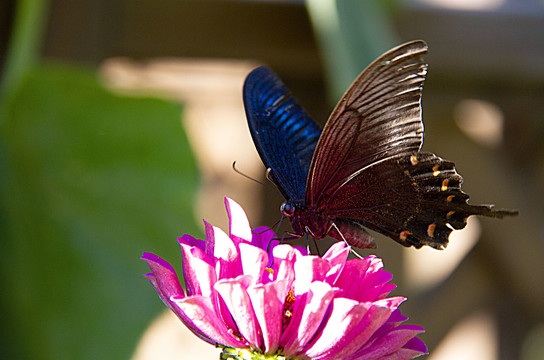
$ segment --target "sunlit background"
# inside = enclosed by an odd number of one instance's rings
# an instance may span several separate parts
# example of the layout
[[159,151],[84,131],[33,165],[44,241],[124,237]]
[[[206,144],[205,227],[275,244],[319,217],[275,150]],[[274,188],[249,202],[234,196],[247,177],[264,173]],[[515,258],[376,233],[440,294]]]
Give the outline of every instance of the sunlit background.
[[[423,117],[426,130],[424,149],[454,161],[473,203],[496,203],[499,207],[520,209],[520,217],[501,221],[471,218],[466,229],[453,233],[446,251],[405,249],[377,234],[379,249],[361,254],[377,253],[394,276],[395,294],[409,297],[400,309],[427,332],[421,336],[430,349],[427,359],[544,360],[544,2],[537,0],[285,0],[281,1],[185,0],[119,0],[65,1],[14,0],[0,2],[0,52],[1,58],[0,117],[0,282],[0,359],[137,359],[218,359],[218,350],[194,337],[167,311],[142,275],[148,270],[139,257],[143,251],[155,252],[180,269],[180,256],[175,236],[202,233],[201,218],[226,229],[223,196],[232,197],[246,209],[253,227],[274,224],[279,218],[280,194],[264,177],[264,168],[252,144],[243,109],[241,88],[248,71],[263,63],[273,68],[315,119],[323,125],[337,100],[360,71],[385,50],[408,40],[423,39],[429,44],[429,73],[423,94]],[[232,171],[233,161],[240,172],[266,183],[264,187]]]

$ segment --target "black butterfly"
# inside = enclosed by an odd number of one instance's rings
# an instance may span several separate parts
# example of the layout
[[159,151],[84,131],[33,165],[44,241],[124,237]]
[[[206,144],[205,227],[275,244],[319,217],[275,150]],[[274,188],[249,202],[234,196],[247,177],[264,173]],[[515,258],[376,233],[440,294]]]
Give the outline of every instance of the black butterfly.
[[517,210],[494,210],[492,205],[468,205],[469,196],[460,189],[462,178],[455,170],[454,163],[427,152],[419,152],[423,142],[423,124],[421,118],[421,90],[428,68],[421,57],[428,52],[424,41],[414,41],[399,46],[385,53],[360,74],[336,106],[323,130],[298,103],[278,77],[268,67],[260,67],[249,73],[244,86],[244,104],[250,130],[256,147],[266,167],[269,178],[275,183],[286,200],[281,209],[284,215],[290,218],[295,236],[307,234],[319,239],[328,235],[360,248],[375,248],[375,242],[362,226],[385,234],[404,246],[445,248],[451,230],[464,228],[469,215],[481,215],[500,218],[518,214]]

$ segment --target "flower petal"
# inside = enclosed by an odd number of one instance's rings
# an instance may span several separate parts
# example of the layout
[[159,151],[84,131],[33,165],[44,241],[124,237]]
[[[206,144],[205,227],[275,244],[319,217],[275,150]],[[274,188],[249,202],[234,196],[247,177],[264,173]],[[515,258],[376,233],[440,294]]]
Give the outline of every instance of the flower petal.
[[206,231],[213,239],[215,246],[213,255],[215,264],[217,279],[232,278],[242,274],[242,270],[239,251],[232,239],[220,228],[213,226]]
[[185,238],[178,238],[178,240],[182,249],[183,273],[186,288],[188,296],[198,295],[211,296],[213,286],[216,281],[216,274],[210,258],[199,248],[188,244]]
[[[411,350],[421,354],[426,354],[428,353],[428,349],[427,347],[422,340],[416,337],[415,337],[411,339],[403,346],[402,350]],[[422,327],[422,332],[424,332],[424,330]]]
[[280,341],[284,346],[284,353],[288,356],[293,356],[301,352],[310,340],[312,340],[323,321],[336,290],[325,282],[313,282],[310,286],[307,296],[299,296],[295,302],[293,311],[293,315]]
[[[418,334],[424,332],[424,329],[418,326],[410,325],[403,325],[396,328],[384,335],[378,338],[369,346],[356,352],[351,358],[354,359],[361,359],[370,360],[387,358],[395,353],[399,357],[400,352],[406,356],[415,352],[419,355],[426,353],[427,349],[425,345],[418,339],[414,337]],[[392,359],[397,359],[397,357],[392,357]]]
[[200,249],[204,252],[206,252],[206,248],[208,244],[208,243],[207,239],[206,241],[199,239],[197,239],[191,235],[185,234],[181,237],[182,238],[178,237],[178,242],[182,240],[187,244],[191,246],[194,246]]
[[208,338],[214,340],[211,343],[215,345],[216,342],[220,344],[235,347],[245,347],[245,344],[234,337],[221,320],[217,317],[210,297],[202,296],[191,296],[193,297],[179,298],[173,297],[172,301],[185,315],[189,319],[192,326],[190,327],[196,328]]
[[264,354],[273,354],[278,349],[282,326],[283,305],[288,292],[287,280],[281,280],[262,285],[256,286],[252,286],[247,289],[256,316],[260,326],[261,332],[264,342]]
[[[252,230],[252,236],[251,245],[255,246],[259,248],[268,252],[270,249],[270,243],[275,236],[274,232],[270,228],[266,227],[259,227]],[[278,243],[277,239],[275,243]]]
[[324,281],[331,266],[329,262],[317,256],[305,256],[297,259],[294,265],[295,274],[294,291],[295,296],[301,294],[306,293],[309,289],[310,284],[315,281]]
[[338,358],[335,353],[339,352],[338,346],[343,346],[346,342],[345,338],[351,331],[363,318],[369,309],[370,304],[362,304],[350,299],[342,298],[335,298],[332,302],[332,306],[331,311],[323,329],[307,350],[305,351],[305,355],[313,359],[329,359]]
[[241,206],[230,198],[225,197],[225,203],[229,219],[229,232],[231,238],[237,246],[240,242],[245,242],[250,243],[252,239],[252,234],[249,222],[245,213]]
[[288,279],[290,284],[290,286],[295,277],[295,273],[294,266],[296,259],[302,257],[299,251],[289,245],[282,244],[275,247],[273,253],[274,260],[273,261],[273,271],[274,275],[273,278],[277,280]]
[[331,268],[328,272],[326,276],[327,282],[331,285],[335,283],[342,272],[345,264],[349,255],[350,247],[346,246],[344,242],[338,242],[333,244],[323,256],[322,258],[330,264]]
[[267,252],[260,248],[244,243],[239,244],[241,261],[244,275],[250,275],[253,279],[254,282],[253,285],[257,284],[262,282],[264,272],[269,261]]
[[247,289],[253,280],[249,275],[240,276],[235,279],[226,279],[218,281],[215,285],[215,288],[221,296],[228,308],[241,334],[249,343],[252,348],[261,349],[261,339],[259,335],[259,328],[257,320]]
[[341,298],[335,298],[333,302],[333,306],[331,314],[325,328],[306,354],[312,358],[326,359],[341,358],[345,358],[350,356],[363,346],[376,330],[380,328],[387,320],[391,314],[405,298],[400,297],[394,297],[372,303],[360,303],[353,300]]
[[164,304],[173,311],[176,315],[193,333],[203,340],[214,345],[215,341],[205,334],[195,326],[191,320],[177,305],[172,299],[173,298],[183,299],[185,296],[176,273],[170,264],[154,254],[144,252],[141,258],[146,262],[152,271],[152,273],[144,275],[155,288]]
[[[340,288],[341,292],[340,296],[352,299],[360,302],[380,300],[389,294],[396,286],[388,283],[392,278],[391,274],[383,270],[377,269],[372,258],[368,257],[364,259],[352,259],[347,261],[342,272],[333,286]],[[353,279],[359,279],[355,282]],[[363,277],[361,274],[365,274]]]
[[340,241],[333,244],[322,257],[325,260],[329,261],[331,264],[333,266],[339,263],[342,263],[346,261],[350,251],[350,247],[345,245],[346,244]]
[[205,229],[205,246],[204,250],[207,255],[212,259],[214,258],[215,244],[215,238],[214,234],[213,225],[210,224],[204,220],[203,221]]
[[155,288],[162,301],[169,307],[171,307],[169,302],[170,296],[176,296],[185,297],[184,292],[177,275],[172,266],[167,262],[155,254],[144,252],[140,258],[145,261],[153,273],[145,275]]

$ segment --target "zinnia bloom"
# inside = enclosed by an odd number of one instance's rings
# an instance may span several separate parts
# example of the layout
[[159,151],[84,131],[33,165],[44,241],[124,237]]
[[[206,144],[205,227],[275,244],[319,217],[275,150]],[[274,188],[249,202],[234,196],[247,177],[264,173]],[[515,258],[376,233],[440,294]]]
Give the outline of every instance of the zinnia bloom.
[[350,248],[341,242],[336,243],[322,256],[307,255],[305,249],[278,243],[273,232],[266,228],[251,229],[246,216],[241,207],[229,198],[225,199],[230,225],[230,235],[205,222],[206,241],[186,235],[178,239],[182,249],[184,290],[172,266],[154,254],[144,253],[142,259],[146,261],[152,272],[145,275],[154,287],[163,301],[196,336],[209,343],[223,348],[222,358],[260,359],[409,359],[427,353],[426,345],[415,336],[425,330],[420,326],[400,324],[406,320],[397,307],[406,299],[402,297],[387,297],[396,285],[389,283],[393,276],[382,269],[383,263],[377,256],[347,260]]

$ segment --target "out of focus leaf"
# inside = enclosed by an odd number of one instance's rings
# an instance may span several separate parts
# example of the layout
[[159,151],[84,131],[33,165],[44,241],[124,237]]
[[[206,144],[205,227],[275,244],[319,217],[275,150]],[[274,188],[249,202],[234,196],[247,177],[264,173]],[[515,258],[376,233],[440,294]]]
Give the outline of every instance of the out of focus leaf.
[[321,51],[327,71],[326,76],[333,104],[335,104],[360,72],[376,58],[397,43],[395,33],[390,22],[390,12],[394,9],[396,4],[392,1],[376,0],[306,0],[306,4]]
[[141,275],[147,269],[139,257],[143,250],[160,253],[173,263],[179,258],[176,235],[198,232],[192,211],[192,201],[197,183],[195,164],[180,122],[181,106],[153,99],[119,97],[102,88],[93,75],[79,70],[56,67],[41,67],[28,75],[4,106],[1,126],[0,213],[2,309],[0,359],[128,359],[140,334],[160,308],[156,293]]

